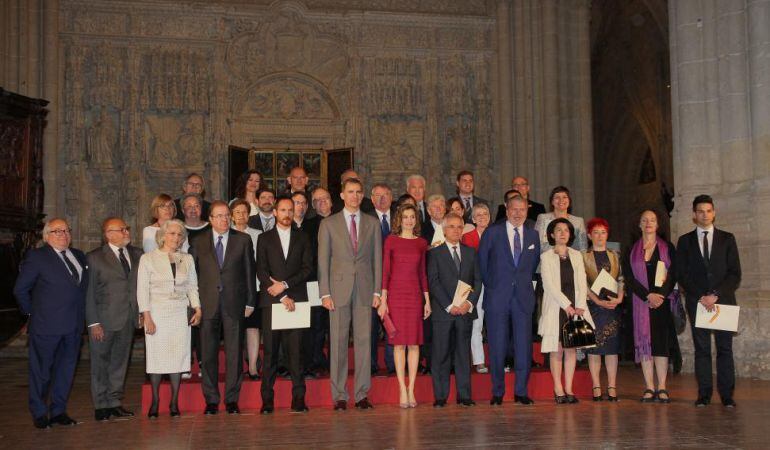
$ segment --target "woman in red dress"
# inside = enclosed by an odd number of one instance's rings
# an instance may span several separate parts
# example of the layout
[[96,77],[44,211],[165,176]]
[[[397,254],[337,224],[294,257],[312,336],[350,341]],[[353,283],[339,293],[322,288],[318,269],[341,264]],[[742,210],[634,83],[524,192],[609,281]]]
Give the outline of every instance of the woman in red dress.
[[[416,206],[408,204],[402,204],[393,217],[392,234],[384,243],[383,255],[382,296],[378,312],[381,318],[389,314],[398,333],[388,343],[394,346],[394,359],[400,390],[399,404],[402,408],[417,407],[414,390],[419,360],[419,347],[423,342],[423,322],[431,313],[426,272],[426,253],[428,246],[427,242],[419,236],[419,224]],[[405,380],[406,352],[408,348],[408,387]]]

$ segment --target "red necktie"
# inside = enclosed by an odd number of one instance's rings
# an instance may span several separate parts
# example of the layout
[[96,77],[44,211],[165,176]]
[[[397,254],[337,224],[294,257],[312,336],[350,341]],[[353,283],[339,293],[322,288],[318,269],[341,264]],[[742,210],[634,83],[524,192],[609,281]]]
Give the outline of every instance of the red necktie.
[[355,254],[356,253],[357,253],[358,242],[357,233],[357,228],[355,220],[355,214],[351,214],[350,232],[351,238],[351,243]]

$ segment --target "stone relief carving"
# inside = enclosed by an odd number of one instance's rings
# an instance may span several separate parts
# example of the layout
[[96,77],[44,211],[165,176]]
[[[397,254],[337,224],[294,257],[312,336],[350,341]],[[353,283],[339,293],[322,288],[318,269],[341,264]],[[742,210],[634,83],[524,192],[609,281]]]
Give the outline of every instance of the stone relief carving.
[[320,87],[304,80],[294,79],[275,78],[259,84],[254,89],[244,96],[240,107],[236,110],[241,117],[264,119],[335,119],[338,114],[334,105],[330,104],[330,100]]
[[119,112],[112,112],[105,108],[101,108],[98,110],[93,110],[86,114],[86,157],[89,162],[89,167],[112,168],[116,162],[116,157],[115,153],[119,148],[119,122],[120,116]]
[[411,170],[422,167],[423,161],[424,133],[425,125],[421,120],[394,118],[381,118],[379,119],[370,119],[368,123],[368,137],[367,157],[369,170],[373,173],[379,171],[398,170],[396,171]]
[[171,109],[190,111],[208,111],[210,107],[209,91],[211,84],[211,62],[209,57],[197,51],[164,49],[157,51],[147,49],[140,59],[139,103],[141,108],[145,110],[152,109],[162,110]]
[[144,120],[144,144],[148,161],[151,168],[156,169],[199,167],[202,163],[202,158],[204,150],[204,118],[202,114],[193,114],[185,116],[162,113],[146,113]]
[[426,97],[422,86],[425,70],[423,63],[415,58],[393,57],[385,57],[383,58],[366,58],[363,63],[362,89],[361,93],[366,112],[371,115],[407,115],[419,117],[426,117]]

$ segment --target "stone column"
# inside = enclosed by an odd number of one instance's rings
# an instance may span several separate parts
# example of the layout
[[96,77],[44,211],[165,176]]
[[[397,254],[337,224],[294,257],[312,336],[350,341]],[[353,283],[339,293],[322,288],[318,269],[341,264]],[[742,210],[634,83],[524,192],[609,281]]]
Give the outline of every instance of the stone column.
[[[770,105],[768,61],[769,0],[745,1],[708,0],[700,2],[669,2],[671,51],[673,144],[676,205],[672,219],[672,234],[675,239],[693,228],[691,202],[695,195],[707,193],[715,197],[718,227],[734,233],[738,242],[743,272],[742,284],[737,294],[742,309],[738,335],[734,347],[738,375],[770,378],[770,350],[766,343],[770,333],[770,281],[769,238],[760,229],[770,218]],[[687,370],[692,370],[692,345],[689,330],[679,338]]]
[[498,145],[500,157],[500,164],[499,179],[501,186],[509,186],[513,175],[514,153],[513,122],[512,71],[511,4],[510,0],[499,0],[497,10],[497,25],[496,29],[498,48],[497,58],[498,114]]

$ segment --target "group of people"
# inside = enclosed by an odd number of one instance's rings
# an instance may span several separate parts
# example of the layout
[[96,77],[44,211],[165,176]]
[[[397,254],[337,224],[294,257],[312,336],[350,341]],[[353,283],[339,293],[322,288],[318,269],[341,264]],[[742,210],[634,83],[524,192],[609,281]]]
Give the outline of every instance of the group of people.
[[[696,305],[734,304],[741,273],[735,237],[714,227],[715,212],[712,198],[703,194],[692,201],[695,230],[682,236],[676,248],[658,234],[658,214],[645,210],[638,221],[642,237],[621,255],[607,247],[610,225],[599,217],[586,222],[573,214],[569,189],[560,185],[550,192],[550,212],[529,198],[528,179],[515,176],[492,223],[489,202],[474,195],[474,174],[464,170],[456,176],[457,195],[449,199],[439,194],[426,196],[426,181],[420,174],[407,177],[406,192],[395,200],[391,186],[375,183],[368,198],[356,171],[342,173],[338,200],[322,187],[307,193],[308,176],[300,166],[290,171],[288,191],[276,193],[264,185],[261,173],[251,170],[240,176],[233,200],[205,202],[204,179],[196,173],[186,177],[180,199],[162,193],[151,201],[152,223],[142,230],[142,250],[131,245],[131,231],[122,218],[110,217],[103,222],[104,245],[85,255],[71,246],[71,228],[64,218],[49,219],[43,230],[44,245],[26,253],[14,290],[22,312],[29,314],[29,403],[35,427],[78,423],[66,414],[66,405],[78,356],[83,322],[90,336],[92,392],[96,420],[134,415],[120,404],[134,330],[144,328],[147,370],[153,394],[148,417],[158,417],[161,379],[167,374],[171,383],[170,415],[179,417],[178,398],[181,379],[190,376],[193,353],[199,363],[206,415],[217,414],[221,400],[218,386],[221,339],[225,352],[224,410],[237,415],[242,377],[261,378],[262,414],[274,413],[274,383],[278,373],[285,370],[292,380],[292,412],[305,412],[305,378],[328,366],[334,410],[347,409],[348,349],[352,337],[354,352],[354,405],[361,410],[374,407],[368,397],[372,374],[378,371],[377,351],[383,334],[387,339],[385,354],[387,370],[396,374],[401,408],[416,408],[415,381],[419,372],[432,374],[434,407],[444,407],[450,394],[450,372],[455,374],[457,404],[472,407],[471,371],[492,374],[491,405],[502,405],[509,360],[513,360],[515,403],[533,404],[528,392],[534,329],[541,338],[541,352],[548,353],[556,403],[578,403],[572,388],[577,350],[563,347],[562,327],[579,316],[595,328],[596,346],[585,350],[594,385],[593,400],[617,401],[616,383],[621,319],[619,309],[626,291],[631,297],[635,359],[642,366],[646,386],[640,401],[670,403],[666,382],[670,341],[674,335],[671,304],[684,292],[693,332],[699,407],[709,404],[712,393],[710,331],[694,327]],[[732,333],[715,330],[717,353],[717,388],[724,406],[735,407]],[[308,299],[307,282],[317,282],[321,305],[312,307],[310,328],[272,330],[273,305],[280,304],[289,312]],[[590,287],[603,270],[619,283],[617,292],[593,292]],[[603,358],[607,374],[606,397],[599,381]],[[489,352],[487,367],[481,331],[485,325]],[[263,349],[261,376],[258,360],[260,341]],[[467,286],[465,296],[457,296],[458,286]]]

